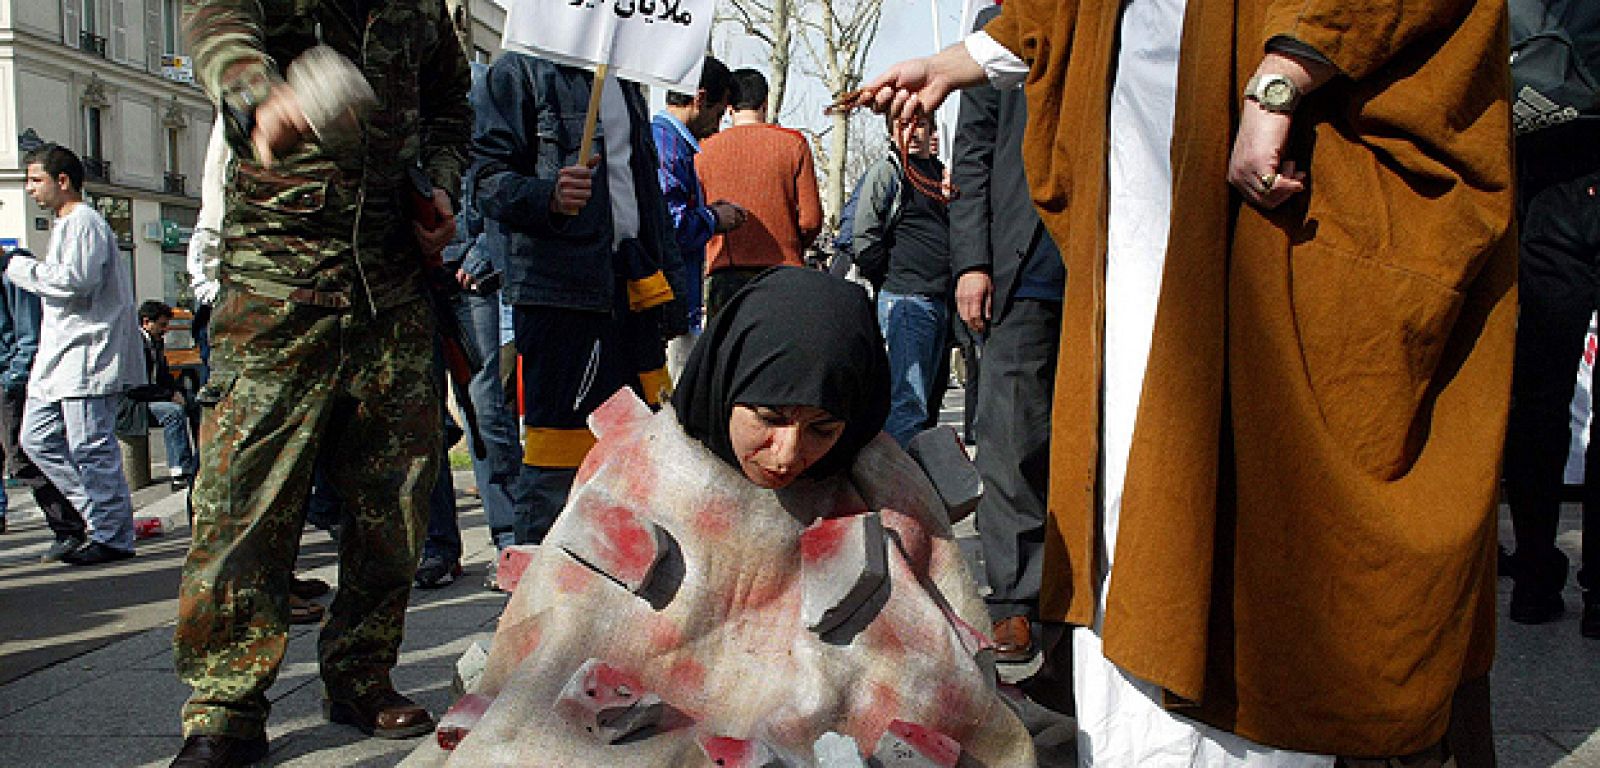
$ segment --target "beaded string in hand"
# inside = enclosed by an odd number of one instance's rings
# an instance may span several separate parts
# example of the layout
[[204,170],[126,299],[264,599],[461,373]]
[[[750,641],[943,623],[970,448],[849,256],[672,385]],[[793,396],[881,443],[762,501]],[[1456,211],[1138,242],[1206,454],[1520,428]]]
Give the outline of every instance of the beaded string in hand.
[[[937,202],[946,205],[960,197],[960,190],[953,185],[947,185],[941,180],[935,180],[922,173],[911,165],[909,155],[909,138],[918,121],[910,119],[900,119],[895,122],[894,137],[908,182],[915,189]],[[853,112],[862,97],[866,92],[864,88],[842,94],[824,110],[825,115],[846,114]]]

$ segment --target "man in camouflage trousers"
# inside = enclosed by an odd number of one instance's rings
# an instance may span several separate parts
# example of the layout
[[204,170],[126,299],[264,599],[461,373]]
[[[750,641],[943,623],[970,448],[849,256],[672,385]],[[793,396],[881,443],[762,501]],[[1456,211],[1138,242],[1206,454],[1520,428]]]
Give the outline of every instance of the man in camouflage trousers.
[[[454,226],[449,191],[458,190],[471,123],[468,67],[441,0],[186,0],[186,27],[199,81],[218,104],[233,154],[223,231],[222,290],[212,322],[212,377],[203,392],[202,461],[194,492],[195,530],[183,574],[175,654],[178,674],[194,690],[182,713],[186,741],[173,766],[243,766],[266,756],[267,692],[285,654],[289,587],[315,455],[335,455],[330,480],[347,503],[340,545],[339,589],[318,643],[329,718],[388,739],[419,735],[434,727],[429,713],[392,689],[391,678],[441,452],[440,397],[432,378],[434,319],[422,292],[421,263],[447,243]],[[375,100],[369,113],[322,124],[328,90],[286,85],[281,69],[311,50],[314,58],[330,49],[357,65]],[[412,221],[408,168],[424,172],[440,222],[428,229]]]

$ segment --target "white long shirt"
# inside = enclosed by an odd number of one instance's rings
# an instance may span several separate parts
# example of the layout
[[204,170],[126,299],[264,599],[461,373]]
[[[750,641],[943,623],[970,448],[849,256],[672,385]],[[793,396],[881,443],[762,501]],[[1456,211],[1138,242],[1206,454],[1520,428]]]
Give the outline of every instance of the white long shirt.
[[117,247],[114,233],[100,214],[89,205],[81,202],[55,221],[45,259],[13,256],[5,272],[14,284],[41,297],[42,312],[40,343],[29,378],[29,397],[52,403],[61,399],[116,395],[142,382],[144,363],[130,275]]

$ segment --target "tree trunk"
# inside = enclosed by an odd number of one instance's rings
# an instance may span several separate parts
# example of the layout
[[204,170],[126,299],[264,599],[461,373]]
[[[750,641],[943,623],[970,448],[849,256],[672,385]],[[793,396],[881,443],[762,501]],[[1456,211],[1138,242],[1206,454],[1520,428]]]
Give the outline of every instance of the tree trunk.
[[849,128],[849,115],[845,113],[837,113],[831,116],[832,125],[830,140],[830,147],[827,159],[827,173],[826,194],[823,201],[824,209],[828,212],[830,228],[837,228],[840,214],[845,203],[846,187],[845,171],[848,154],[850,133]]
[[785,97],[789,70],[793,47],[792,34],[790,27],[794,0],[774,0],[771,21],[772,39],[773,43],[769,56],[769,66],[771,79],[768,104],[770,119],[776,123],[780,117]]

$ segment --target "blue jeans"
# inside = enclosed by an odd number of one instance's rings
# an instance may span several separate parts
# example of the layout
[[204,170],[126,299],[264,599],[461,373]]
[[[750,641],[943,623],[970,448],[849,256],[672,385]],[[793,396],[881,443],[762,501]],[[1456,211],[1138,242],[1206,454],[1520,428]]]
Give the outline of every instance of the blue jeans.
[[423,549],[423,557],[437,556],[452,562],[459,562],[463,549],[459,529],[452,473],[448,458],[440,461],[440,471],[429,500],[429,513],[426,538]]
[[921,431],[931,412],[929,399],[939,355],[944,352],[949,308],[941,296],[937,299],[919,294],[897,294],[880,290],[877,301],[878,320],[887,344],[891,389],[891,407],[884,429],[903,447]]
[[120,447],[114,435],[117,406],[117,396],[99,396],[47,401],[32,397],[26,400],[20,439],[24,450],[49,480],[88,521],[91,540],[117,550],[130,551],[134,549],[133,511],[130,493],[124,476]]
[[516,518],[515,503],[516,481],[523,464],[518,420],[506,403],[499,362],[502,339],[512,338],[505,327],[510,308],[502,304],[497,293],[490,296],[464,294],[454,305],[458,320],[483,360],[483,367],[470,381],[468,392],[477,415],[479,431],[488,452],[484,460],[472,455],[472,467],[492,537],[498,548],[513,544],[513,530]]
[[170,401],[157,401],[147,403],[151,417],[162,426],[166,446],[168,466],[177,469],[182,476],[192,478],[197,471],[198,461],[190,441],[189,420],[184,406]]

